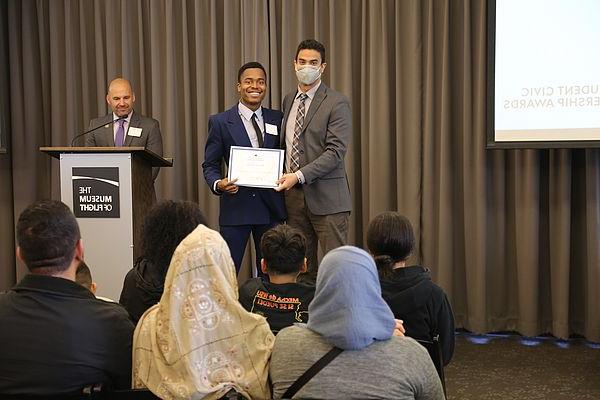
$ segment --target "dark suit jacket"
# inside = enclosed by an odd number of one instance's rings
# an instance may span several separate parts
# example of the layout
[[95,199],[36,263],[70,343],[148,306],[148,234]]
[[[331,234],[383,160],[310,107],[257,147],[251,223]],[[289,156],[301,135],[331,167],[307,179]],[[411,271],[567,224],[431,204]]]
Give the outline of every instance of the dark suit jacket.
[[[163,148],[162,137],[158,121],[148,117],[143,116],[134,111],[131,117],[128,129],[134,127],[142,129],[141,136],[137,137],[126,134],[124,144],[124,146],[137,147],[144,147],[149,150],[162,157],[163,155]],[[106,124],[106,126],[88,134],[85,139],[85,146],[92,147],[114,147],[113,113],[112,112],[104,116],[94,119],[90,121],[88,129],[92,129]],[[153,168],[153,180],[157,177],[160,168]]]
[[[220,209],[219,224],[223,226],[246,225],[259,225],[286,220],[286,213],[283,195],[272,189],[265,189],[245,187],[239,187],[237,194],[218,193],[213,190],[214,182],[224,176],[221,167],[222,160],[229,164],[230,146],[239,146],[252,147],[251,143],[238,111],[238,104],[224,112],[210,116],[208,126],[209,130],[208,137],[205,147],[205,157],[202,166],[205,179],[212,192],[220,196]],[[264,148],[279,148],[279,140],[282,115],[280,111],[267,109],[262,107],[263,122],[278,126],[278,135],[264,134]]]
[[[306,181],[302,186],[307,206],[313,214],[322,215],[351,211],[352,204],[347,177],[345,169],[344,159],[352,132],[352,119],[349,101],[344,95],[329,88],[322,82],[314,96],[306,115],[299,145],[300,155],[300,169]],[[285,96],[283,103],[284,116],[282,121],[281,148],[285,148],[285,129],[290,111],[297,92],[295,91]]]

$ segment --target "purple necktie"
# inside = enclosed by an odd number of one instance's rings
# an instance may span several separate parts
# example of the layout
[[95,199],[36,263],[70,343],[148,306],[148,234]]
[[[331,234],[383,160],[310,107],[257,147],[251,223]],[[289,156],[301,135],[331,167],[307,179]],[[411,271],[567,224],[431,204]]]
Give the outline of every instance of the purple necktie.
[[124,131],[124,125],[126,121],[125,119],[120,119],[118,122],[119,125],[117,131],[115,139],[115,147],[122,147],[124,143],[125,132]]

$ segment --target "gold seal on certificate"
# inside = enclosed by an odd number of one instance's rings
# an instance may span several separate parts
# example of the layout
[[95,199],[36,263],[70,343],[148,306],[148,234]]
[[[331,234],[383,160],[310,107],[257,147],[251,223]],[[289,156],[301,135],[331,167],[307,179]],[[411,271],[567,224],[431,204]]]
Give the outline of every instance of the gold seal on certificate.
[[262,188],[277,188],[277,180],[281,177],[283,169],[284,151],[279,149],[231,146],[230,150],[228,176],[229,180],[237,179],[235,185]]

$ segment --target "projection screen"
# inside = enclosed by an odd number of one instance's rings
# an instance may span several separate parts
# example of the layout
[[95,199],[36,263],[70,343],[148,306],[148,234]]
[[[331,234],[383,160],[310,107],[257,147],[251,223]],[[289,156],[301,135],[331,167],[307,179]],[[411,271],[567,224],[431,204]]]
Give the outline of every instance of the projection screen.
[[600,0],[497,0],[488,2],[488,123],[487,142],[488,148],[511,148],[600,147]]

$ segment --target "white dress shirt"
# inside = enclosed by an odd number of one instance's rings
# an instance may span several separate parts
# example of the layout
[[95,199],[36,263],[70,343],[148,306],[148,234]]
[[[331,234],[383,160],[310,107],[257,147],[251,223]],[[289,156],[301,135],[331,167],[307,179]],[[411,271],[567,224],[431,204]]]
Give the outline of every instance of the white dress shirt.
[[[293,146],[295,124],[298,108],[300,102],[299,97],[302,92],[299,86],[286,123],[285,129],[286,157],[286,170],[291,173],[291,150]],[[321,84],[321,80],[319,83],[305,93],[308,97],[304,101],[305,107],[305,119],[311,103],[317,91]],[[304,184],[305,180],[302,173],[299,169],[296,173],[301,184]]]
[[252,145],[252,147],[256,148],[260,147],[256,132],[252,124],[252,118],[253,114],[257,114],[257,123],[264,137],[264,123],[262,113],[262,109],[261,105],[256,111],[250,110],[247,106],[240,102],[239,101],[238,107],[238,111]]

